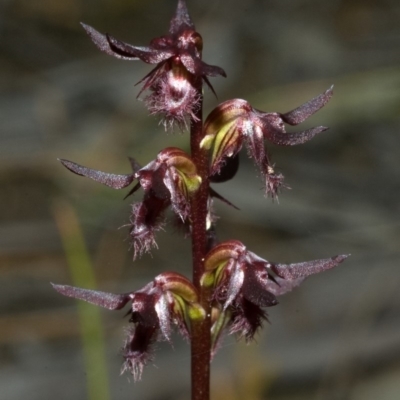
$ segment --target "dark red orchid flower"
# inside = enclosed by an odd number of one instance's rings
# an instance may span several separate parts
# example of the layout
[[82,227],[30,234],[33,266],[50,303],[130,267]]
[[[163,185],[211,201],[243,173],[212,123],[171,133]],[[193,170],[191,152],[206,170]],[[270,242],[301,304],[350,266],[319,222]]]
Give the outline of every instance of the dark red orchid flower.
[[327,91],[293,110],[284,114],[278,113],[267,113],[254,109],[246,100],[238,99],[230,100],[220,104],[210,113],[205,122],[205,136],[201,144],[203,148],[212,150],[211,163],[211,175],[217,175],[225,163],[227,158],[236,156],[242,147],[244,141],[246,141],[248,152],[259,168],[265,180],[266,194],[276,199],[279,189],[283,186],[283,175],[276,172],[264,145],[265,138],[276,145],[290,146],[302,144],[310,140],[316,135],[328,129],[322,126],[295,133],[286,133],[285,124],[296,125],[301,123],[324,106],[331,99],[333,92],[333,86]]
[[179,0],[175,14],[170,23],[169,34],[153,39],[148,47],[132,46],[109,35],[100,33],[88,25],[81,24],[97,47],[102,51],[117,58],[128,60],[140,60],[150,64],[156,64],[155,68],[138,83],[143,82],[143,87],[140,93],[148,88],[151,93],[145,100],[151,114],[161,114],[166,128],[172,126],[175,122],[181,127],[186,126],[186,116],[195,117],[195,113],[199,104],[199,93],[194,87],[195,81],[200,78],[214,91],[208,79],[211,76],[227,76],[222,68],[207,64],[201,60],[202,48],[202,39],[199,33],[195,31],[195,27],[190,17],[184,0]]
[[173,272],[164,272],[158,276],[151,282],[138,291],[122,294],[114,294],[98,291],[79,288],[66,285],[53,285],[54,289],[66,296],[85,301],[110,310],[118,310],[123,308],[127,303],[131,301],[130,320],[135,326],[128,331],[128,336],[123,349],[123,356],[125,360],[121,371],[130,371],[136,381],[140,379],[144,366],[151,358],[151,344],[155,341],[166,340],[171,341],[172,324],[177,325],[179,332],[187,339],[190,334],[190,321],[204,319],[205,312],[198,302],[198,297],[196,289],[188,279],[180,274]]
[[[113,174],[91,169],[70,161],[61,159],[60,162],[68,169],[78,175],[87,177],[114,189],[122,189],[130,185],[136,180],[138,181],[130,191],[127,196],[136,192],[139,188],[143,188],[144,194],[142,202],[132,204],[130,223],[130,232],[135,258],[157,246],[155,239],[155,233],[163,227],[163,216],[166,209],[171,206],[172,209],[184,225],[190,225],[189,217],[190,211],[190,199],[200,186],[201,180],[190,157],[180,149],[171,147],[162,150],[152,162],[142,167],[131,157],[130,161],[133,172],[129,174]],[[211,197],[215,197],[231,206],[235,206],[210,187],[210,204]],[[228,179],[228,174],[224,174],[217,181]],[[210,226],[213,219],[210,205]]]
[[196,168],[190,157],[184,152],[177,148],[170,147],[163,150],[157,155],[156,159],[142,168],[131,158],[133,173],[121,175],[106,173],[88,168],[66,160],[60,160],[64,166],[76,174],[87,177],[115,189],[121,189],[130,185],[135,180],[139,180],[128,195],[133,193],[142,187],[144,191],[144,197],[142,202],[133,204],[130,222],[130,231],[134,252],[134,258],[156,246],[155,237],[155,232],[161,229],[164,211],[170,206],[175,213],[184,221],[188,219],[190,212],[190,198],[198,189],[201,183],[201,178],[197,175]]
[[215,326],[212,333],[213,335],[214,349],[217,344],[223,330],[228,327],[230,333],[237,333],[248,341],[252,340],[257,330],[262,326],[262,322],[267,318],[264,308],[278,304],[277,297],[290,291],[297,286],[308,276],[333,268],[346,259],[349,255],[341,255],[330,258],[286,265],[271,263],[251,252],[240,242],[235,240],[230,240],[215,246],[207,255],[205,259],[205,273],[202,279],[202,285],[214,287],[214,298],[217,316],[215,320]]

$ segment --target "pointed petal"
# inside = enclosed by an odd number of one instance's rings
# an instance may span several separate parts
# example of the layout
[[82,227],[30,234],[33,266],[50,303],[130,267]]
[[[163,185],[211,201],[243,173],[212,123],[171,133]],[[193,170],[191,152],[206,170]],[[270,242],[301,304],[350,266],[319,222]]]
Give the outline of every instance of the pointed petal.
[[325,131],[329,128],[322,126],[318,126],[320,127],[315,127],[304,131],[293,133],[287,133],[276,130],[272,130],[266,129],[264,133],[266,138],[273,143],[277,145],[290,146],[302,144],[307,142],[311,140],[315,136],[320,133]]
[[225,71],[221,68],[217,66],[213,66],[206,63],[199,59],[194,53],[188,51],[180,53],[180,59],[182,63],[189,72],[197,76],[221,76],[226,77]]
[[125,175],[112,174],[103,172],[85,167],[70,161],[62,159],[58,159],[66,168],[78,175],[82,176],[87,177],[114,189],[121,189],[126,187],[132,183],[134,179],[134,174],[123,174]]
[[133,173],[135,173],[141,169],[143,167],[136,161],[137,160],[131,157],[128,157],[129,161],[130,162]]
[[272,271],[282,278],[289,280],[297,279],[306,277],[332,268],[336,266],[345,260],[350,255],[340,255],[327,259],[323,259],[306,262],[290,264],[289,265],[281,264],[272,264],[271,267]]
[[328,103],[333,94],[333,84],[329,89],[322,94],[305,103],[297,108],[287,113],[281,114],[282,120],[291,125],[295,125],[299,124],[305,120],[316,112]]
[[206,77],[208,76],[203,76],[203,79],[204,81],[208,87],[212,92],[216,98],[218,98],[213,86],[212,85],[208,78]]
[[172,50],[168,49],[159,50],[153,49],[149,47],[139,47],[133,46],[117,39],[109,35],[106,35],[108,41],[111,49],[114,53],[126,58],[140,59],[146,63],[157,64],[173,56],[176,53]]
[[218,76],[227,77],[227,75],[226,73],[221,67],[208,64],[200,60],[201,68],[204,77],[205,76],[209,76],[214,77]]
[[179,0],[176,11],[173,17],[170,22],[169,34],[174,35],[185,29],[196,29],[190,17],[185,0]]
[[140,182],[138,182],[128,193],[124,198],[124,200],[131,195],[137,191],[141,186]]
[[210,196],[216,198],[230,206],[236,209],[236,210],[240,210],[239,208],[229,201],[224,197],[218,193],[213,189],[210,186],[209,190]]
[[131,60],[137,60],[138,58],[137,56],[125,55],[120,54],[113,49],[110,44],[106,35],[102,34],[90,26],[83,23],[80,23],[93,42],[99,49],[107,54],[115,57],[120,59]]
[[84,289],[66,285],[58,285],[52,283],[53,288],[60,293],[66,296],[85,301],[95,305],[100,306],[112,310],[118,310],[124,307],[131,298],[129,294],[113,294],[94,290]]
[[138,99],[142,93],[146,90],[150,88],[161,76],[165,71],[165,63],[161,63],[161,64],[156,65],[153,69],[140,80],[135,84],[135,86],[143,82],[144,82],[143,86],[140,90],[137,96]]

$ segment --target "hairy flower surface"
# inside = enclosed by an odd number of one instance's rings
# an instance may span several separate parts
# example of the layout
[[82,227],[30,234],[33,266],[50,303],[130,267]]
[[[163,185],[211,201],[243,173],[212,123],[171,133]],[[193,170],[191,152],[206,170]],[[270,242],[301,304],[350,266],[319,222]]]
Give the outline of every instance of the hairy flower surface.
[[133,46],[119,40],[108,34],[102,34],[86,24],[81,24],[97,47],[102,51],[115,57],[126,60],[140,60],[150,64],[156,64],[155,68],[141,80],[143,87],[141,91],[149,89],[151,93],[145,100],[151,114],[161,114],[166,128],[176,123],[181,127],[186,125],[186,117],[196,118],[195,113],[198,107],[201,94],[194,87],[196,79],[202,79],[213,90],[208,78],[210,76],[227,76],[222,68],[207,64],[201,60],[203,43],[200,34],[195,31],[195,27],[190,17],[184,0],[179,0],[175,14],[171,20],[168,35],[153,39],[148,47]]
[[[164,211],[170,206],[175,213],[184,221],[188,219],[190,212],[190,198],[198,189],[201,183],[201,179],[197,174],[195,165],[189,156],[179,148],[170,147],[161,151],[154,160],[142,168],[131,158],[133,173],[120,175],[107,173],[88,168],[66,160],[60,160],[64,166],[76,174],[87,177],[115,189],[122,189],[131,184],[135,179],[139,181],[128,194],[132,194],[142,186],[144,192],[143,202],[132,204],[130,223],[130,234],[134,251],[134,258],[156,246],[155,233],[162,228],[163,216]],[[212,191],[211,195],[226,201],[223,197]]]
[[208,77],[226,76],[224,69],[202,62],[203,42],[188,13],[185,0],[177,0],[178,4],[166,35],[153,39],[147,47],[134,46],[102,33],[87,25],[81,24],[98,48],[107,54],[123,60],[139,60],[153,65],[153,69],[139,82],[143,85],[139,93],[148,92],[144,100],[151,114],[159,114],[166,129],[171,127],[190,128],[190,143],[191,155],[176,147],[169,147],[159,152],[154,160],[143,167],[130,158],[132,172],[125,174],[113,174],[91,169],[67,160],[59,160],[66,168],[78,175],[86,177],[114,189],[122,189],[132,185],[127,197],[142,188],[144,197],[131,205],[129,232],[135,258],[156,247],[155,233],[163,227],[165,211],[170,207],[179,225],[192,238],[193,283],[179,273],[165,272],[158,275],[140,290],[121,294],[115,294],[63,285],[53,285],[54,289],[66,296],[81,300],[112,310],[120,310],[129,303],[130,323],[122,351],[124,360],[122,372],[129,371],[136,380],[140,379],[145,365],[152,359],[152,343],[163,340],[170,342],[174,325],[183,337],[190,339],[192,348],[192,393],[195,400],[209,400],[209,363],[226,331],[250,342],[267,318],[267,308],[278,304],[278,297],[300,285],[308,276],[333,268],[346,259],[348,255],[340,255],[330,258],[291,264],[272,263],[251,252],[238,240],[229,240],[218,244],[215,226],[218,218],[213,211],[214,197],[236,208],[209,185],[226,181],[234,177],[239,167],[239,153],[244,144],[262,175],[265,185],[265,193],[275,199],[283,185],[283,174],[276,171],[265,146],[266,139],[276,145],[291,146],[305,143],[328,128],[321,126],[294,133],[287,133],[285,124],[298,125],[323,107],[332,97],[333,87],[288,113],[266,112],[258,110],[245,100],[235,99],[223,102],[212,111],[203,125],[203,84],[207,86],[215,93]]
[[198,294],[192,283],[186,277],[174,272],[164,272],[158,276],[151,282],[138,291],[122,294],[114,294],[98,291],[79,288],[66,285],[53,285],[54,289],[66,296],[85,301],[98,306],[112,310],[118,310],[124,307],[127,303],[131,301],[130,321],[135,325],[127,331],[127,338],[123,348],[123,356],[125,360],[121,371],[130,371],[136,380],[140,379],[144,366],[151,358],[151,344],[155,341],[164,340],[171,341],[172,324],[177,325],[179,332],[187,339],[190,334],[190,321],[204,319],[205,315],[203,308],[198,303]]
[[[60,161],[66,168],[78,175],[89,178],[114,189],[122,189],[130,185],[136,180],[138,181],[128,194],[132,194],[142,187],[144,191],[143,201],[132,204],[130,222],[130,234],[135,258],[157,246],[155,238],[156,232],[162,229],[165,211],[169,206],[186,226],[190,226],[190,199],[199,188],[201,180],[191,159],[186,153],[177,148],[170,147],[162,150],[152,162],[142,167],[131,157],[130,161],[133,172],[129,174],[112,174],[85,167],[74,162],[62,159]],[[235,208],[238,208],[210,187],[210,198],[214,197]],[[230,179],[237,169],[236,165],[238,161],[234,161],[234,171],[225,173],[215,181],[219,182]],[[229,162],[225,167],[231,166]],[[214,218],[210,214],[210,220]]]
[[285,114],[275,113],[268,113],[257,110],[250,105],[246,100],[238,99],[229,100],[221,104],[212,111],[206,119],[204,128],[205,134],[201,144],[202,148],[212,149],[211,162],[211,175],[217,177],[228,157],[235,157],[242,147],[245,140],[249,154],[254,160],[265,180],[266,194],[274,198],[277,197],[278,192],[283,183],[283,175],[276,172],[264,145],[265,138],[274,144],[290,146],[302,144],[310,140],[316,135],[328,129],[322,126],[295,133],[286,133],[285,124],[296,125],[301,123],[325,105],[334,93],[332,87],[324,93],[307,102],[299,107]]
[[154,233],[161,228],[163,211],[170,205],[174,212],[180,217],[182,221],[186,221],[190,213],[190,198],[198,189],[201,183],[201,178],[197,175],[196,168],[188,155],[181,150],[176,148],[167,148],[160,152],[155,160],[150,163],[136,172],[135,176],[138,180],[145,193],[142,203],[134,204],[132,208],[130,236],[131,236],[135,255],[148,251],[155,245]]
[[212,249],[205,258],[205,273],[202,279],[202,285],[214,287],[214,299],[218,316],[214,322],[213,335],[214,346],[216,346],[223,330],[228,327],[230,333],[236,333],[248,340],[252,340],[257,330],[262,326],[262,322],[267,318],[264,308],[278,304],[277,297],[286,293],[296,287],[307,277],[334,267],[346,259],[347,255],[336,256],[331,258],[292,264],[281,264],[271,263],[251,252],[240,242],[235,240],[231,240],[219,244]]

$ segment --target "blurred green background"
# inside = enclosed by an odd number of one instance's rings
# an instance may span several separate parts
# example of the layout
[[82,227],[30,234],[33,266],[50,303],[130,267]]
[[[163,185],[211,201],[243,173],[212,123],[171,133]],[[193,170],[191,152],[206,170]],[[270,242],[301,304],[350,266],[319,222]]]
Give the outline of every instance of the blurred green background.
[[[322,124],[331,128],[302,147],[280,148],[267,144],[277,168],[283,172],[291,189],[281,193],[279,205],[264,198],[259,174],[243,152],[240,171],[234,180],[215,188],[242,210],[238,211],[216,202],[219,239],[241,239],[250,249],[268,260],[287,263],[328,257],[340,253],[352,253],[352,257],[335,270],[310,278],[302,287],[282,298],[279,306],[269,310],[270,322],[250,347],[227,338],[213,362],[212,399],[343,400],[397,400],[400,392],[400,205],[400,4],[398,0],[297,0],[187,0],[191,15],[205,42],[204,60],[223,67],[229,76],[212,80],[220,102],[235,97],[248,99],[254,107],[267,111],[287,112],[335,84],[335,95],[329,104],[297,130]],[[187,148],[188,134],[166,134],[137,98],[135,83],[151,69],[147,64],[117,60],[98,51],[79,25],[80,20],[131,44],[147,45],[151,38],[165,34],[177,2],[173,0],[68,0],[3,0],[0,4],[0,182],[0,398],[7,399],[174,400],[189,399],[189,350],[186,343],[176,336],[173,349],[165,343],[158,344],[154,362],[144,370],[143,380],[136,384],[120,374],[120,353],[127,321],[122,312],[109,312],[81,305],[54,292],[48,282],[74,284],[115,292],[137,290],[163,270],[176,270],[190,276],[190,243],[170,226],[158,236],[159,249],[133,263],[127,238],[131,198],[123,201],[124,194],[69,173],[56,160],[59,156],[102,171],[129,173],[128,155],[145,165],[166,145]],[[206,113],[218,104],[213,94],[206,90]]]

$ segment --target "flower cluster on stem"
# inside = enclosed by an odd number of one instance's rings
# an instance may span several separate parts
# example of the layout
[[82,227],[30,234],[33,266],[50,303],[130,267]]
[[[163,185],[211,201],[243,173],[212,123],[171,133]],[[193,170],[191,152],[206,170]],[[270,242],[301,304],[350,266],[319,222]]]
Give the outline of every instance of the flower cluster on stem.
[[276,199],[281,188],[285,186],[282,173],[277,171],[265,146],[266,141],[283,146],[303,144],[328,128],[321,126],[294,133],[286,133],[285,124],[298,125],[326,105],[333,94],[333,87],[293,110],[285,113],[260,111],[244,99],[233,99],[222,102],[207,117],[203,124],[203,84],[207,85],[214,92],[209,77],[227,76],[222,68],[205,63],[202,59],[203,42],[190,17],[184,0],[179,0],[176,12],[171,20],[168,34],[152,40],[147,47],[133,46],[82,23],[84,29],[97,47],[107,54],[123,60],[139,60],[155,66],[140,82],[143,86],[139,93],[146,92],[145,103],[150,113],[159,115],[166,129],[190,130],[190,154],[178,148],[170,147],[164,149],[142,168],[135,159],[129,158],[132,171],[125,174],[105,173],[61,158],[61,163],[72,172],[118,190],[132,186],[126,197],[142,188],[144,199],[131,205],[129,232],[134,260],[156,247],[156,232],[165,225],[165,212],[169,207],[192,238],[192,280],[175,272],[163,272],[142,288],[129,293],[115,294],[62,285],[52,285],[59,293],[112,310],[118,310],[130,303],[129,315],[131,324],[122,351],[124,360],[122,371],[129,371],[136,380],[141,378],[144,366],[153,356],[152,343],[162,340],[171,341],[172,326],[176,326],[179,333],[190,341],[192,350],[192,400],[209,400],[210,361],[216,352],[224,334],[235,334],[250,342],[267,318],[266,308],[276,305],[279,297],[297,287],[308,276],[333,268],[346,259],[346,255],[311,261],[289,264],[270,262],[247,249],[246,245],[234,239],[218,242],[212,205],[214,197],[234,206],[210,185],[233,179],[240,165],[239,153],[244,145],[263,177],[266,195]]

